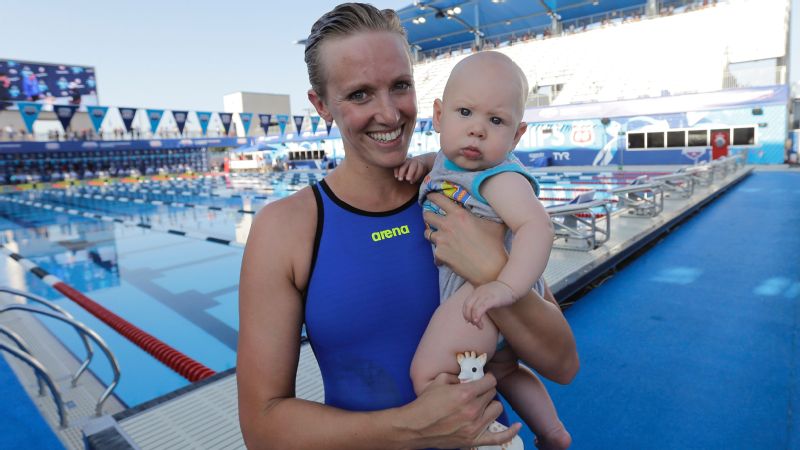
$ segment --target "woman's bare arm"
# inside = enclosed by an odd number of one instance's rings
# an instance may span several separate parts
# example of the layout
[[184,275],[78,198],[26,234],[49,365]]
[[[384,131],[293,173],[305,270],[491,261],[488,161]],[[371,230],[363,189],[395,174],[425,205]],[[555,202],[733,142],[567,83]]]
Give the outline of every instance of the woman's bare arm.
[[240,423],[247,448],[337,449],[412,448],[436,446],[449,447],[495,444],[509,440],[518,430],[512,429],[499,434],[481,433],[501,413],[502,407],[493,398],[495,393],[493,376],[475,383],[459,384],[455,376],[443,375],[414,402],[398,408],[366,413],[347,411],[295,398],[295,380],[298,363],[302,317],[302,292],[298,285],[305,287],[311,256],[309,243],[313,241],[315,209],[310,190],[266,206],[256,217],[251,229],[243,259],[240,283],[240,321],[237,372]]
[[[532,291],[510,306],[492,309],[488,314],[522,360],[528,365],[547,378],[560,383],[569,383],[579,370],[579,361],[573,334],[558,306]],[[446,216],[425,212],[425,221],[437,229],[431,241],[436,245],[434,252],[437,262],[448,265],[457,273],[476,286],[495,280],[507,262],[508,256],[503,246],[505,226],[477,218],[441,194],[428,194],[429,199],[446,212]]]

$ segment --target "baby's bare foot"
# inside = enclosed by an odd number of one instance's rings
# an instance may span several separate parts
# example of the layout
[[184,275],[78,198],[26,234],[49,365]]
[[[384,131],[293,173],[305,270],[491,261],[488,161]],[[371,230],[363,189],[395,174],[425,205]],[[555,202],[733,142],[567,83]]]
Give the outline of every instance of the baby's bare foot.
[[564,450],[570,447],[572,441],[571,436],[565,428],[561,424],[560,426],[551,430],[545,434],[537,436],[535,443],[537,448],[540,450]]

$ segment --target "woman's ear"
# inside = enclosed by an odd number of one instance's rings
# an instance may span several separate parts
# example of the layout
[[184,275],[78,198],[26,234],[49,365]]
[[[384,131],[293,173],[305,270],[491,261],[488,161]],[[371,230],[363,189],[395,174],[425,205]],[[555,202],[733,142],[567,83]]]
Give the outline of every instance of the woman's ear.
[[326,106],[323,98],[317,94],[315,90],[309,88],[307,95],[309,100],[315,108],[320,117],[327,122],[331,122],[333,120],[331,115]]

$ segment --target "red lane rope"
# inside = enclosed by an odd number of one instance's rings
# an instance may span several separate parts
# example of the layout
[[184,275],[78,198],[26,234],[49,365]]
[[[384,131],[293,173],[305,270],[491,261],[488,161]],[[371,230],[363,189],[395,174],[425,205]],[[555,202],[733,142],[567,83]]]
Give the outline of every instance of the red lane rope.
[[211,369],[187,356],[113,313],[62,281],[52,284],[55,289],[62,293],[151,355],[188,380],[194,382],[210,377],[216,373]]

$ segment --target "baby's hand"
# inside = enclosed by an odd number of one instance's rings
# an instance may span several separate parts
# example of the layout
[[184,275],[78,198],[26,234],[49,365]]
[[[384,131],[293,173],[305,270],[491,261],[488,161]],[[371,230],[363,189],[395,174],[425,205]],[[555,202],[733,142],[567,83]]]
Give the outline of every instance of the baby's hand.
[[492,281],[477,288],[468,296],[463,305],[463,315],[465,320],[483,330],[483,325],[482,318],[489,309],[513,304],[516,300],[512,290],[508,285],[499,281]]
[[394,169],[394,174],[397,179],[401,181],[405,180],[413,184],[420,180],[425,174],[428,171],[424,164],[417,158],[412,157],[405,160],[402,165],[399,166]]

